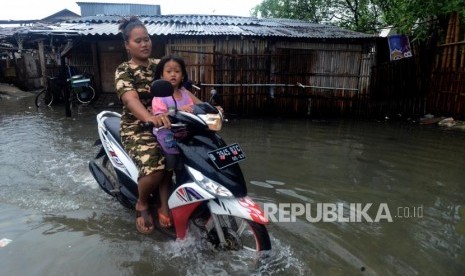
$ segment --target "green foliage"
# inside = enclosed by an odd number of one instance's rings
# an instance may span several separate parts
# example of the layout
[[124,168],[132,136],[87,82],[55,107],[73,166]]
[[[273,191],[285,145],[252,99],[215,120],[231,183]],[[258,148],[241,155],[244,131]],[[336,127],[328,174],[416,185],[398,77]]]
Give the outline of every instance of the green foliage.
[[267,18],[285,18],[305,20],[316,23],[332,24],[356,31],[367,33],[378,33],[382,27],[389,26],[395,27],[398,32],[414,36],[420,39],[428,37],[428,34],[434,32],[438,28],[444,28],[443,24],[432,24],[433,22],[440,23],[441,19],[448,17],[451,12],[458,11],[464,13],[465,9],[465,0],[263,0],[263,2],[255,7],[252,11],[252,15]]
[[356,31],[368,33],[376,33],[382,24],[379,19],[381,11],[378,5],[374,4],[372,0],[334,0],[330,2],[333,18],[332,22],[336,19],[335,23],[340,26]]
[[461,0],[389,0],[393,2],[383,13],[385,22],[389,25],[395,26],[399,33],[412,34],[418,39],[422,39],[427,38],[429,34],[439,29],[447,28],[447,19],[453,11],[464,11],[465,7],[465,1]]
[[316,23],[320,23],[322,19],[326,17],[325,13],[327,9],[326,6],[328,0],[264,0],[261,4],[257,5],[252,11],[252,16],[258,16],[266,18],[283,18],[296,19],[308,21]]

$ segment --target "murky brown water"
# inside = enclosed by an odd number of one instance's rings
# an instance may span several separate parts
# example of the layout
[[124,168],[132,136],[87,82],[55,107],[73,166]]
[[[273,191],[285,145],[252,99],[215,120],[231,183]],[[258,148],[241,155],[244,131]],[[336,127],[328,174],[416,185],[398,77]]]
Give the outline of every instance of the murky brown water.
[[[297,217],[295,222],[274,222],[269,227],[273,249],[265,259],[246,252],[217,252],[192,237],[184,242],[174,242],[157,232],[150,236],[138,235],[134,226],[134,214],[122,207],[98,188],[87,168],[87,163],[96,152],[92,145],[97,137],[95,117],[99,110],[89,107],[73,110],[73,118],[64,118],[64,107],[37,111],[33,106],[33,97],[0,101],[0,239],[10,239],[10,244],[0,248],[0,275],[181,275],[216,274],[251,275],[465,275],[465,176],[465,132],[445,130],[435,126],[421,126],[408,123],[333,120],[329,121],[269,119],[230,120],[221,133],[228,143],[239,142],[248,157],[242,164],[251,196],[263,205],[280,204],[282,215],[287,210],[286,203],[297,205],[311,204],[312,211]],[[374,204],[368,213],[374,219],[379,205],[386,204],[394,221],[368,222],[309,222],[305,215],[314,214],[317,204],[341,204],[348,218],[350,204]]]

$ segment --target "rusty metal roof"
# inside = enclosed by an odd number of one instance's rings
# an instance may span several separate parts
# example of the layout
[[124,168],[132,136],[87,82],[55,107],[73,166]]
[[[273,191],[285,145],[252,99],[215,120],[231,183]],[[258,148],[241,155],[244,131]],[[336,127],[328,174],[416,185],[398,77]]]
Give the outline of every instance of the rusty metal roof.
[[[374,38],[375,36],[348,30],[338,27],[326,25],[310,23],[304,21],[288,19],[265,19],[249,17],[213,15],[159,15],[155,16],[146,16],[138,18],[145,24],[150,35],[163,35],[208,36],[239,36],[264,37],[333,39],[359,39]],[[105,16],[92,16],[73,19],[61,24],[60,26],[53,26],[53,31],[49,28],[43,30],[45,34],[73,33],[79,35],[91,36],[110,35],[119,35],[118,22],[122,16]],[[37,30],[32,31],[37,34],[41,31]]]

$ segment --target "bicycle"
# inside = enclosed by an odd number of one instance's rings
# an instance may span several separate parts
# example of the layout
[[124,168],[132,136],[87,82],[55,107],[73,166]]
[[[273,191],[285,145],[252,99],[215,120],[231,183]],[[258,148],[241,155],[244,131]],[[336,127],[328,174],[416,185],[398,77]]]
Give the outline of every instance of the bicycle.
[[95,95],[95,91],[93,87],[91,85],[91,79],[89,76],[85,75],[75,75],[68,79],[68,82],[71,88],[72,98],[73,100],[73,97],[79,102],[83,104],[87,104],[89,103],[94,99]]
[[57,98],[61,95],[59,94],[55,86],[55,89],[53,89],[55,84],[54,84],[58,78],[54,77],[47,77],[47,81],[46,85],[43,90],[36,95],[35,102],[36,107],[47,106],[51,106],[53,102],[57,100]]
[[36,107],[45,106],[51,106],[54,102],[61,101],[61,102],[65,99],[63,86],[68,85],[70,92],[70,96],[69,101],[71,105],[77,101],[82,104],[88,104],[94,99],[95,95],[95,91],[91,84],[92,80],[90,75],[84,74],[76,75],[72,75],[70,66],[67,66],[67,75],[70,76],[65,81],[63,77],[47,77],[47,83],[45,87],[42,91],[38,93],[35,99],[35,103]]

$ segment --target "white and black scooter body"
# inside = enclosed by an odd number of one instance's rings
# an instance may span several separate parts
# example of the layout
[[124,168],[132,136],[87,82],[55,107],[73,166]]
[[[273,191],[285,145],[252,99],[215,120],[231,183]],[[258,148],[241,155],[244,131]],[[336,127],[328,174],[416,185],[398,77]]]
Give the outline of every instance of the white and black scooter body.
[[[260,207],[247,194],[246,184],[238,163],[246,157],[238,144],[227,145],[216,132],[221,126],[218,121],[220,114],[217,109],[206,103],[196,106],[194,114],[179,111],[169,116],[174,126],[183,126],[187,131],[187,136],[177,141],[177,145],[182,165],[181,169],[175,171],[176,179],[168,204],[173,218],[175,234],[177,239],[184,239],[187,235],[189,222],[202,216],[204,220],[197,220],[194,224],[206,230],[209,238],[214,244],[224,248],[234,249],[245,248],[259,251],[271,249],[269,236],[264,225],[269,223]],[[126,207],[133,209],[137,201],[137,189],[138,169],[122,147],[119,132],[120,113],[108,111],[103,111],[97,115],[98,130],[101,146],[96,158],[89,163],[89,167],[94,177],[104,191],[116,198]],[[154,84],[151,89],[161,89]],[[248,238],[254,241],[246,244]],[[217,116],[209,116],[216,111]]]

